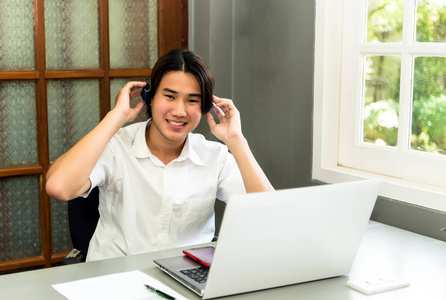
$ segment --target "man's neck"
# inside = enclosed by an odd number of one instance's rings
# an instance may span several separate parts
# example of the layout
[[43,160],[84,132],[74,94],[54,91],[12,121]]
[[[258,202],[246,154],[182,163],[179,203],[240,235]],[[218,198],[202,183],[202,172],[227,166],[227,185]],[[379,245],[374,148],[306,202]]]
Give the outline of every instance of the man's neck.
[[156,133],[150,133],[150,127],[147,127],[145,136],[146,138],[146,143],[150,150],[152,154],[158,158],[162,162],[166,165],[175,159],[179,157],[183,149],[186,140],[182,141],[183,142],[164,141],[160,138],[155,137]]

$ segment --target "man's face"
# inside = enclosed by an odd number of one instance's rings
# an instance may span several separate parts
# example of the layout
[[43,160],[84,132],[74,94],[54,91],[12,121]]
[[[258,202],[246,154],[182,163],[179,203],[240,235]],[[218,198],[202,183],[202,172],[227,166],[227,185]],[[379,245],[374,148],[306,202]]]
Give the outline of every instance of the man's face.
[[151,128],[150,134],[153,134],[162,139],[166,142],[183,143],[189,133],[197,127],[201,119],[202,114],[201,109],[201,95],[200,86],[198,82],[192,74],[181,71],[173,71],[165,74],[162,79],[151,102],[152,120],[153,133]]

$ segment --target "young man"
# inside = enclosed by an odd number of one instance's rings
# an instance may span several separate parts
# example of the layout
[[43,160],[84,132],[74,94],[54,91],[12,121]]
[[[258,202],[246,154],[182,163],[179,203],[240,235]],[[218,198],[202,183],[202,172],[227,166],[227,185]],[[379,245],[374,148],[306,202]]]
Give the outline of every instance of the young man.
[[[215,197],[225,202],[231,195],[274,190],[253,156],[247,142],[242,133],[239,113],[231,100],[213,96],[213,77],[201,58],[189,51],[174,50],[164,56],[157,62],[152,71],[148,105],[149,120],[122,128],[125,123],[133,121],[143,107],[142,101],[133,108],[129,105],[131,96],[140,94],[132,91],[143,88],[146,84],[142,82],[128,82],[116,96],[116,105],[96,127],[54,163],[48,171],[46,189],[51,197],[64,201],[87,195],[95,185],[100,188],[99,221],[90,243],[87,260],[95,260],[208,242],[214,236],[214,207]],[[205,140],[202,135],[191,133],[198,125],[204,113],[212,133],[226,145]],[[210,112],[211,108],[220,119],[217,124]]]

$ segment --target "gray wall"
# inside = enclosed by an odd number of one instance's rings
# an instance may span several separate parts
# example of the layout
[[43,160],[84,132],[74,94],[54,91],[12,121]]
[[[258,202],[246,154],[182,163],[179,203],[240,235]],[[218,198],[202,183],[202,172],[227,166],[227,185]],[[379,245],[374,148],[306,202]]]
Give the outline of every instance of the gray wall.
[[[193,14],[191,20],[191,40],[190,47],[205,58],[216,79],[215,94],[221,97],[232,98],[241,114],[243,132],[249,143],[254,154],[272,183],[277,189],[311,185],[312,129],[314,37],[314,1],[276,0],[219,0],[215,1],[197,0],[191,3]],[[198,130],[210,137],[207,122],[202,122]]]
[[[190,0],[190,48],[205,58],[216,79],[216,95],[233,99],[241,114],[243,131],[258,161],[276,189],[306,186],[315,184],[312,180],[312,134],[315,0]],[[446,226],[446,216],[443,212],[434,211],[386,198],[379,198],[372,215],[373,220],[409,230],[440,239],[446,240],[446,232],[440,230]],[[205,120],[197,129],[213,140]]]

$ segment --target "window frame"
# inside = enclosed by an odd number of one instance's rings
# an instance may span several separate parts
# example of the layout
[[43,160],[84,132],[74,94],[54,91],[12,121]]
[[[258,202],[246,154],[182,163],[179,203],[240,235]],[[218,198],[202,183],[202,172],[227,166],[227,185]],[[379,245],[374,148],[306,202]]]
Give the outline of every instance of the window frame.
[[[342,166],[339,162],[340,147],[343,142],[341,135],[342,130],[350,131],[350,135],[358,136],[357,127],[353,128],[342,120],[341,116],[346,106],[342,99],[346,92],[346,80],[345,65],[343,48],[346,38],[343,34],[346,18],[355,13],[355,9],[362,9],[354,5],[348,0],[318,0],[316,4],[315,68],[314,79],[314,112],[313,135],[313,179],[320,181],[331,183],[370,178],[382,178],[383,184],[380,195],[389,198],[446,212],[446,188],[443,187],[395,177],[380,175],[380,171],[369,172]],[[358,78],[362,77],[361,70],[356,69],[354,73],[349,75],[355,83],[355,88],[349,92],[358,93],[357,88]],[[385,53],[394,53],[393,45],[389,44]],[[373,50],[373,45],[367,45],[363,50]],[[414,52],[423,53],[423,46]],[[357,124],[361,121],[356,118],[353,122]],[[424,153],[417,153],[417,156],[424,157]],[[414,9],[406,5],[405,10]],[[400,106],[400,115],[407,112],[402,111]],[[435,51],[441,51],[441,46]],[[407,73],[402,72],[403,76]]]

